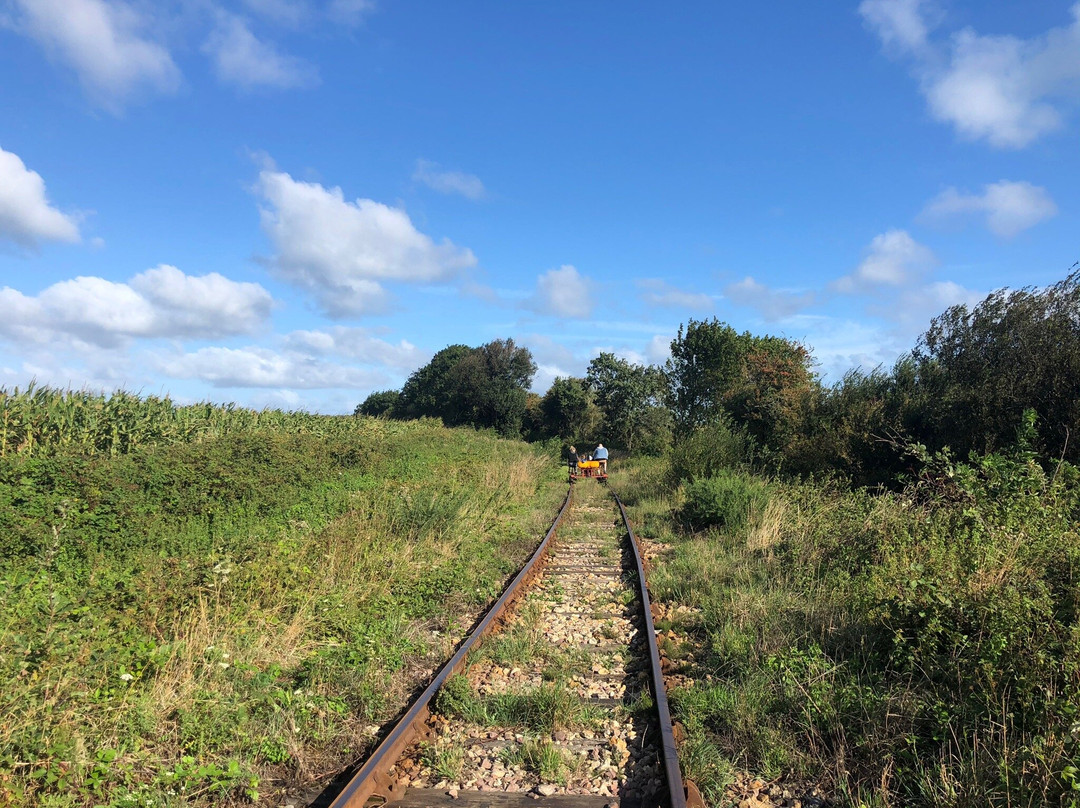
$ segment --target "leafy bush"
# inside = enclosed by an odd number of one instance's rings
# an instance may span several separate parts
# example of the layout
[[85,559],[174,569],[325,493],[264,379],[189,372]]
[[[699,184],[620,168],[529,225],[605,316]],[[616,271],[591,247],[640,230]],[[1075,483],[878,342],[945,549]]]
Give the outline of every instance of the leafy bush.
[[739,426],[729,416],[721,415],[708,424],[695,430],[687,437],[680,441],[670,455],[670,481],[674,485],[689,479],[714,476],[728,469],[747,468],[760,456],[756,443],[743,427]]
[[715,526],[734,530],[744,527],[763,511],[768,501],[766,485],[743,474],[725,472],[718,475],[695,480],[686,486],[686,501],[683,507],[683,516],[690,525],[696,528]]

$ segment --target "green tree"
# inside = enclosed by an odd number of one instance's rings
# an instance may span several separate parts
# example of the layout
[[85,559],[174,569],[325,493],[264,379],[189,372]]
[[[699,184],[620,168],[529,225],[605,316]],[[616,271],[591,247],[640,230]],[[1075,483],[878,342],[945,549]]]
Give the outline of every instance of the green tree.
[[363,415],[375,417],[389,416],[396,406],[401,394],[396,390],[374,391],[360,404],[354,409],[354,415]]
[[473,350],[454,367],[449,406],[448,424],[469,424],[481,428],[492,428],[506,437],[517,437],[521,435],[527,400],[527,392],[536,371],[536,366],[528,349],[516,346],[512,339],[493,341]]
[[758,337],[745,332],[741,334],[714,318],[710,321],[690,320],[671,343],[672,355],[665,367],[669,388],[669,400],[678,436],[683,437],[729,413],[761,444],[775,450],[786,448],[798,433],[801,418],[817,384],[811,369],[811,355],[804,346],[787,339],[771,336]]
[[560,438],[571,443],[585,443],[596,439],[598,429],[602,419],[602,413],[593,401],[593,397],[584,380],[570,377],[565,378],[557,377],[541,401],[544,429],[547,435]]
[[962,456],[971,451],[988,452],[1012,445],[1027,408],[1036,412],[1041,448],[1046,455],[1080,461],[1080,271],[1073,271],[1065,280],[1042,289],[997,290],[969,311],[965,305],[955,306],[934,319],[913,354],[922,401],[934,403],[916,435],[935,448],[948,444]]
[[447,426],[470,425],[479,428],[491,428],[506,436],[520,436],[526,407],[527,392],[536,368],[528,349],[516,346],[512,339],[496,340],[477,348],[461,345],[451,345],[438,352],[429,363],[413,373],[404,386],[393,415],[401,418],[440,417]]
[[392,413],[395,417],[403,419],[416,419],[422,417],[438,417],[448,424],[459,422],[455,408],[454,391],[458,381],[457,366],[466,357],[471,355],[475,349],[460,343],[441,349],[427,364],[413,372],[403,386],[399,400]]
[[657,367],[634,364],[606,352],[600,354],[590,362],[585,379],[588,390],[592,392],[604,418],[604,431],[611,446],[632,451],[639,448],[641,439],[648,432],[651,450],[656,450],[670,431],[666,428],[667,420],[661,404],[665,383],[663,372]]
[[669,389],[669,402],[678,435],[687,435],[695,429],[708,423],[723,412],[723,400],[740,378],[743,358],[753,337],[749,333],[739,334],[730,326],[714,318],[710,321],[696,321],[692,319],[684,326],[680,325],[676,338],[671,342],[671,356],[665,366]]

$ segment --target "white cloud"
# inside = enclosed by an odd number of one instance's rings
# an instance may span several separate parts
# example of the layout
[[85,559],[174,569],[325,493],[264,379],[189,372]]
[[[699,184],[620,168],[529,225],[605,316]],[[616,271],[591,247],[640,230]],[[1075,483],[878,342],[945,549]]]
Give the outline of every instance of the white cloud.
[[215,272],[202,276],[190,276],[171,265],[161,265],[133,277],[129,283],[154,309],[155,315],[154,335],[199,338],[228,334],[252,333],[269,315],[273,302],[270,294],[257,283],[232,281]]
[[51,206],[47,200],[44,181],[38,173],[27,168],[18,155],[0,148],[0,238],[6,238],[26,247],[35,247],[41,241],[53,240],[57,241],[76,242],[80,241],[79,229],[75,219]]
[[807,291],[798,293],[786,290],[777,290],[760,283],[749,276],[740,281],[730,284],[725,288],[725,296],[734,302],[755,309],[767,321],[771,322],[787,318],[814,304],[817,297],[813,291]]
[[897,324],[897,333],[906,342],[924,332],[929,325],[930,320],[954,305],[965,305],[972,308],[986,297],[986,293],[966,288],[952,281],[939,281],[907,290],[900,294],[899,299],[880,311],[871,308],[871,313],[876,313]]
[[33,38],[52,56],[75,70],[85,90],[96,102],[116,112],[130,95],[143,88],[164,92],[174,91],[180,84],[180,72],[165,47],[145,35],[146,21],[128,5],[118,0],[11,0],[18,11],[11,23],[16,30]]
[[660,279],[650,278],[636,281],[636,285],[644,291],[642,298],[646,303],[656,306],[686,308],[698,310],[710,310],[713,306],[713,300],[711,296],[705,293],[688,292],[677,288]]
[[254,35],[243,18],[219,10],[215,26],[202,49],[212,58],[218,77],[224,82],[236,85],[243,89],[270,88],[288,89],[311,86],[318,83],[318,74],[314,66],[300,59],[279,53],[273,44],[259,39]]
[[406,340],[394,344],[372,336],[367,329],[339,326],[326,331],[296,331],[286,335],[285,344],[290,350],[315,356],[336,354],[362,362],[376,364],[401,370],[410,371],[427,361],[428,355]]
[[135,276],[126,284],[95,277],[82,276],[47,287],[37,296],[28,296],[8,287],[0,288],[0,333],[10,338],[48,344],[61,335],[89,345],[116,346],[131,338],[210,338],[251,332],[267,318],[272,304],[272,297],[258,284],[233,282],[215,273],[198,277],[188,276],[174,267],[163,265]]
[[580,274],[573,265],[564,265],[557,269],[553,269],[539,276],[535,293],[527,302],[528,307],[542,313],[558,317],[575,318],[586,318],[590,316],[593,307],[588,280]]
[[654,335],[648,343],[645,353],[646,358],[650,364],[662,365],[671,356],[671,346],[672,336],[662,335]]
[[573,376],[573,373],[557,365],[541,363],[537,361],[537,370],[534,376],[530,390],[543,396],[550,388],[556,378],[565,378]]
[[421,283],[444,282],[477,262],[473,253],[446,240],[439,244],[415,228],[406,212],[368,199],[347,202],[340,187],[325,188],[318,183],[298,182],[286,173],[267,170],[261,172],[257,190],[262,200],[261,217],[263,228],[276,247],[275,266],[282,278],[312,291],[321,307],[331,316],[340,317],[384,310],[389,299],[382,281]]
[[548,335],[534,333],[515,337],[517,343],[529,348],[538,364],[564,369],[563,376],[571,375],[572,370],[581,371],[576,375],[582,375],[584,371],[584,364],[576,358],[572,350],[557,342]]
[[1029,39],[1007,35],[983,36],[968,28],[955,33],[947,43],[929,42],[922,4],[916,0],[865,0],[858,8],[867,24],[874,29],[887,47],[910,55],[914,61],[914,71],[935,118],[952,124],[964,138],[985,139],[994,146],[1020,148],[1063,125],[1059,101],[1080,97],[1080,2],[1071,7],[1072,23]]
[[927,25],[922,15],[923,0],[864,0],[859,7],[859,11],[863,18],[878,34],[887,48],[900,50],[921,51],[926,47],[928,31]]
[[215,387],[316,389],[348,388],[353,389],[367,389],[387,383],[388,377],[380,371],[342,365],[289,353],[284,354],[260,347],[252,346],[243,348],[209,347],[177,356],[159,356],[157,363],[160,370],[172,378],[197,379],[209,383]]
[[852,293],[872,290],[882,287],[899,287],[909,285],[936,263],[936,258],[930,249],[918,243],[905,230],[891,230],[877,236],[872,240],[867,255],[852,274],[842,277],[832,284],[833,290],[843,293]]
[[412,177],[414,181],[419,182],[443,194],[458,194],[472,200],[482,199],[486,194],[486,190],[481,180],[474,175],[456,171],[441,171],[437,163],[418,158]]
[[983,194],[960,193],[956,188],[950,187],[928,203],[921,216],[931,220],[944,220],[960,214],[985,214],[987,227],[997,235],[1004,238],[1011,238],[1023,231],[1057,214],[1057,207],[1045,188],[1026,182],[1002,181],[984,186]]

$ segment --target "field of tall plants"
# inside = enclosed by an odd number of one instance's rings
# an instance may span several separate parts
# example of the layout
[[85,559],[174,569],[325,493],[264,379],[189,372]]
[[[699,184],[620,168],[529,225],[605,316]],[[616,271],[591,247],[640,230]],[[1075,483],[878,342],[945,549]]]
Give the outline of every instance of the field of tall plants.
[[658,626],[670,634],[667,650],[689,682],[671,694],[677,715],[688,731],[680,752],[686,774],[701,785],[711,805],[738,803],[744,796],[733,784],[755,778],[794,789],[814,784],[840,806],[1034,806],[1080,804],[1080,473],[1067,462],[1041,461],[1024,440],[1029,418],[1014,449],[964,460],[910,446],[915,472],[898,491],[855,490],[842,480],[778,480],[729,466],[688,481],[681,456],[642,461],[611,483],[625,495],[641,535],[667,542],[649,582],[659,601],[686,607]]
[[468,618],[492,598],[538,540],[564,489],[559,466],[537,450],[470,430],[448,430],[432,420],[406,423],[199,405],[181,408],[164,399],[40,390],[0,392],[0,682],[0,805],[84,806],[213,805],[277,800],[287,789],[316,785],[359,758],[414,685],[442,660]]

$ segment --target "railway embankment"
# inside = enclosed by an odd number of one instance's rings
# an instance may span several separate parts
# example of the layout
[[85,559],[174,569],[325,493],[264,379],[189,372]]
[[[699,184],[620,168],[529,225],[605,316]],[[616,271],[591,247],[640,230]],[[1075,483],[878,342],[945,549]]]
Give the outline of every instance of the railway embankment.
[[368,751],[383,724],[398,712],[532,550],[566,490],[562,470],[528,447],[468,430],[448,430],[430,421],[407,423],[224,409],[195,412],[129,399],[130,419],[112,418],[131,432],[127,440],[101,444],[92,424],[85,424],[86,443],[61,430],[30,432],[37,440],[11,444],[0,461],[0,765],[0,805],[206,805],[289,802],[285,794],[316,788]]

